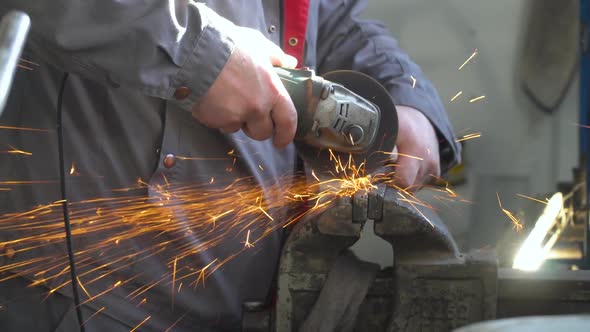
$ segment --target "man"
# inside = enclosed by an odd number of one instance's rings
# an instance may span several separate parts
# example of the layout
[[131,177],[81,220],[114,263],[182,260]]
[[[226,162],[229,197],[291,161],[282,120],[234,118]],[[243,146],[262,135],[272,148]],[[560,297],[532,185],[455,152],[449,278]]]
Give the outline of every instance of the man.
[[[293,105],[272,66],[308,66],[320,74],[340,68],[365,72],[380,81],[390,91],[397,105],[400,129],[397,144],[400,154],[418,156],[423,160],[399,156],[397,173],[401,186],[419,186],[454,164],[459,158],[451,127],[433,87],[379,24],[359,19],[365,1],[327,0],[300,1],[296,0],[219,0],[202,3],[167,0],[82,0],[37,1],[5,0],[0,5],[0,14],[16,7],[30,14],[33,25],[24,59],[40,64],[33,71],[18,71],[2,125],[49,129],[55,126],[56,103],[61,91],[66,164],[72,168],[67,180],[68,202],[114,196],[113,189],[133,187],[131,195],[157,197],[168,183],[210,183],[220,189],[236,178],[252,178],[253,185],[260,186],[268,198],[268,180],[290,182],[282,176],[297,171],[296,153],[291,143],[296,129],[296,114]],[[169,271],[176,271],[177,257],[165,253],[179,247],[200,247],[202,234],[187,232],[163,239],[160,234],[111,242],[116,252],[118,244],[135,253],[170,240],[175,244],[115,266],[107,248],[95,252],[90,262],[81,261],[82,308],[86,331],[127,331],[139,326],[140,331],[163,331],[173,326],[175,331],[239,330],[242,302],[268,300],[280,250],[281,231],[270,232],[250,250],[241,253],[208,276],[205,288],[198,284],[181,290]],[[68,331],[77,329],[70,287],[58,287],[69,281],[67,274],[45,280],[40,272],[17,266],[1,275],[8,280],[0,283],[0,325],[5,330]],[[11,154],[0,157],[0,181],[35,181],[35,185],[3,186],[10,190],[0,191],[3,213],[21,211],[59,200],[57,147],[54,132],[15,130],[3,130],[0,142],[33,153],[29,156]],[[208,250],[197,250],[181,263],[188,268],[201,269],[236,253],[245,245],[230,237]],[[66,257],[65,243],[55,241],[34,250],[8,250],[19,242],[9,242],[1,258],[3,266],[41,257]],[[91,236],[74,238],[74,250],[79,256],[100,239]],[[184,223],[194,218],[182,206],[174,208],[167,222]],[[0,240],[9,241],[25,236],[19,232],[0,230]],[[65,71],[70,73],[62,92],[59,88]],[[139,178],[150,187],[134,187]],[[261,230],[252,230],[252,238],[261,237]],[[103,236],[117,236],[117,229]]]

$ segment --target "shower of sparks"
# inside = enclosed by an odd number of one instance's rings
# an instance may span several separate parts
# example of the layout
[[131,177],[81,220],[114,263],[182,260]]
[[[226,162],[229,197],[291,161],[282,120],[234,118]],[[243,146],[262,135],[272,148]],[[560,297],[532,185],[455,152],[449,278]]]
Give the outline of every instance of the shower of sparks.
[[0,129],[7,130],[25,131],[40,132],[48,132],[51,130],[45,129],[30,128],[24,127],[6,126],[4,126],[0,125]]
[[477,132],[479,133],[475,133],[467,134],[456,140],[456,142],[460,142],[469,140],[481,137],[482,136],[481,132]]
[[[201,282],[204,288],[206,279],[234,258],[250,249],[277,230],[324,211],[337,199],[351,197],[358,191],[373,191],[378,183],[399,189],[401,199],[415,207],[433,208],[394,184],[394,171],[366,174],[364,163],[356,164],[351,155],[344,160],[330,151],[333,169],[321,173],[311,172],[312,179],[300,174],[283,176],[260,185],[253,176],[230,181],[222,180],[193,184],[167,182],[163,185],[150,186],[139,178],[135,186],[117,191],[119,196],[93,199],[69,203],[71,217],[72,241],[80,244],[74,253],[77,264],[79,285],[83,290],[83,303],[91,302],[107,294],[124,292],[123,297],[138,306],[145,304],[152,290],[163,288],[174,295],[185,283],[196,290]],[[36,207],[24,212],[0,215],[0,233],[9,235],[0,242],[0,247],[10,248],[16,259],[0,267],[0,282],[22,275],[32,276],[32,285],[46,284],[50,289],[47,297],[70,284],[68,256],[54,248],[62,245],[66,239],[63,230],[62,207],[60,201]],[[157,274],[147,275],[141,269],[132,268],[155,258],[168,268]],[[448,201],[461,199],[447,186],[436,193]],[[236,250],[218,257],[207,254],[227,244]],[[132,194],[138,188],[149,189],[152,195]],[[131,286],[136,278],[142,278],[142,286]],[[8,257],[7,250],[1,256]],[[9,271],[18,273],[4,274]],[[297,206],[304,208],[290,209]]]
[[460,91],[453,97],[452,97],[450,101],[453,102],[461,96],[463,92],[461,91]]
[[473,103],[483,99],[487,96],[483,95],[481,96],[480,96],[473,98],[469,100],[469,103]]
[[410,75],[410,77],[412,81],[412,88],[415,88],[417,80],[416,79],[414,76]]
[[518,232],[522,230],[523,226],[519,219],[510,211],[506,209],[503,207],[498,193],[496,193],[499,206],[503,213],[509,218],[513,225],[513,228]]
[[475,49],[473,53],[471,55],[458,69],[458,70],[462,70],[471,60],[475,58],[475,57],[478,53],[478,49]]
[[24,151],[16,148],[10,145],[7,146],[13,150],[1,151],[0,152],[0,153],[11,154],[16,154],[30,156],[33,154],[30,152]]
[[142,325],[148,321],[151,317],[152,316],[147,316],[146,318],[132,329],[131,328],[130,332],[134,332],[135,331]]

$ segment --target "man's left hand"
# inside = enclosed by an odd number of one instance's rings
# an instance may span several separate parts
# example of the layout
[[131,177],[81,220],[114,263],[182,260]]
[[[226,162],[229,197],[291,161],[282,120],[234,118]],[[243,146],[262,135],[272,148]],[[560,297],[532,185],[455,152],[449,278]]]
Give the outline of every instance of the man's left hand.
[[398,117],[399,128],[397,142],[397,149],[399,153],[396,164],[397,164],[395,175],[399,186],[410,191],[415,191],[432,180],[440,175],[440,168],[439,145],[435,131],[429,120],[419,111],[413,108],[406,106],[396,106]]

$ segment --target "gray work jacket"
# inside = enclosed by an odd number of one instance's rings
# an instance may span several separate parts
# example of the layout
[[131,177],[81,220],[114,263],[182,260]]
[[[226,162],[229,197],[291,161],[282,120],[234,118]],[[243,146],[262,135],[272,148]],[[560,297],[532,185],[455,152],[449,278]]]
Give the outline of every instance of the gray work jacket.
[[[212,186],[248,176],[264,190],[266,183],[297,170],[296,154],[293,145],[277,151],[270,141],[255,142],[240,132],[228,136],[207,128],[191,118],[190,107],[204,95],[223,67],[234,46],[236,25],[256,28],[278,45],[282,43],[281,0],[214,0],[203,3],[156,0],[65,0],[45,1],[3,0],[0,4],[0,14],[16,7],[31,14],[33,25],[24,59],[37,63],[31,70],[19,69],[1,125],[43,129],[48,131],[0,130],[0,143],[29,152],[33,155],[1,154],[0,161],[0,212],[22,211],[59,200],[57,142],[54,128],[59,85],[64,72],[70,72],[63,94],[65,165],[76,165],[67,179],[68,200],[72,201],[121,195],[115,188],[132,188],[130,195],[156,196],[154,189],[169,183],[201,183],[216,179]],[[164,331],[182,316],[175,326],[176,331],[235,330],[240,326],[242,304],[246,301],[265,301],[269,296],[278,261],[282,233],[278,229],[209,276],[204,287],[186,287],[176,295],[172,306],[169,280],[159,283],[142,297],[131,300],[128,295],[135,290],[167,274],[170,270],[170,257],[164,253],[126,262],[124,267],[85,287],[92,294],[98,294],[121,280],[132,280],[85,304],[91,314],[96,311],[118,324],[108,325],[108,331],[129,330],[149,316],[141,331]],[[411,106],[421,111],[431,120],[440,138],[443,170],[458,161],[459,147],[435,89],[381,25],[358,17],[367,1],[329,0],[310,0],[304,64],[320,73],[338,69],[351,69],[364,72],[379,80],[391,93],[397,104]],[[197,268],[240,251],[243,246],[241,237],[227,239],[212,249],[193,255],[183,263]],[[0,257],[0,263],[4,265],[38,257],[58,257],[56,264],[65,262],[65,244],[60,243]],[[155,237],[122,240],[120,245],[135,251],[152,246],[162,239]],[[200,239],[198,234],[183,234],[177,245],[197,246]],[[28,233],[0,230],[0,241],[12,240]],[[74,250],[82,250],[96,238],[74,238]],[[101,252],[96,252],[93,263],[80,268],[79,274],[101,265]],[[51,288],[68,280],[68,273],[38,286]],[[87,331],[105,330],[96,316],[86,324]],[[56,330],[72,324],[73,315],[57,319]],[[179,100],[173,96],[179,87],[189,87],[189,97]],[[182,224],[191,218],[178,208],[172,218]],[[136,186],[138,178],[150,184],[150,189]],[[42,181],[32,184],[10,184],[5,181]],[[69,296],[71,288],[63,287],[58,292]],[[30,272],[23,275],[32,280],[39,279]],[[261,230],[253,230],[252,237],[260,236]],[[413,88],[411,76],[417,79]]]

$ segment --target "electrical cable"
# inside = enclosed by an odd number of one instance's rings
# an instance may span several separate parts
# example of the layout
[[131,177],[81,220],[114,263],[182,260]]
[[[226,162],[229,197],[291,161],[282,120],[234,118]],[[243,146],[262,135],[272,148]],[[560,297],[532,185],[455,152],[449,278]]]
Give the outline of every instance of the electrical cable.
[[60,180],[61,195],[63,216],[66,236],[66,242],[70,268],[70,274],[72,286],[73,296],[78,323],[81,332],[85,332],[85,329],[83,325],[83,317],[81,309],[80,300],[78,289],[78,281],[74,254],[72,246],[71,226],[70,222],[66,188],[65,165],[64,155],[63,132],[62,114],[63,96],[69,73],[64,73],[61,83],[57,100],[57,128],[58,142],[59,158]]

